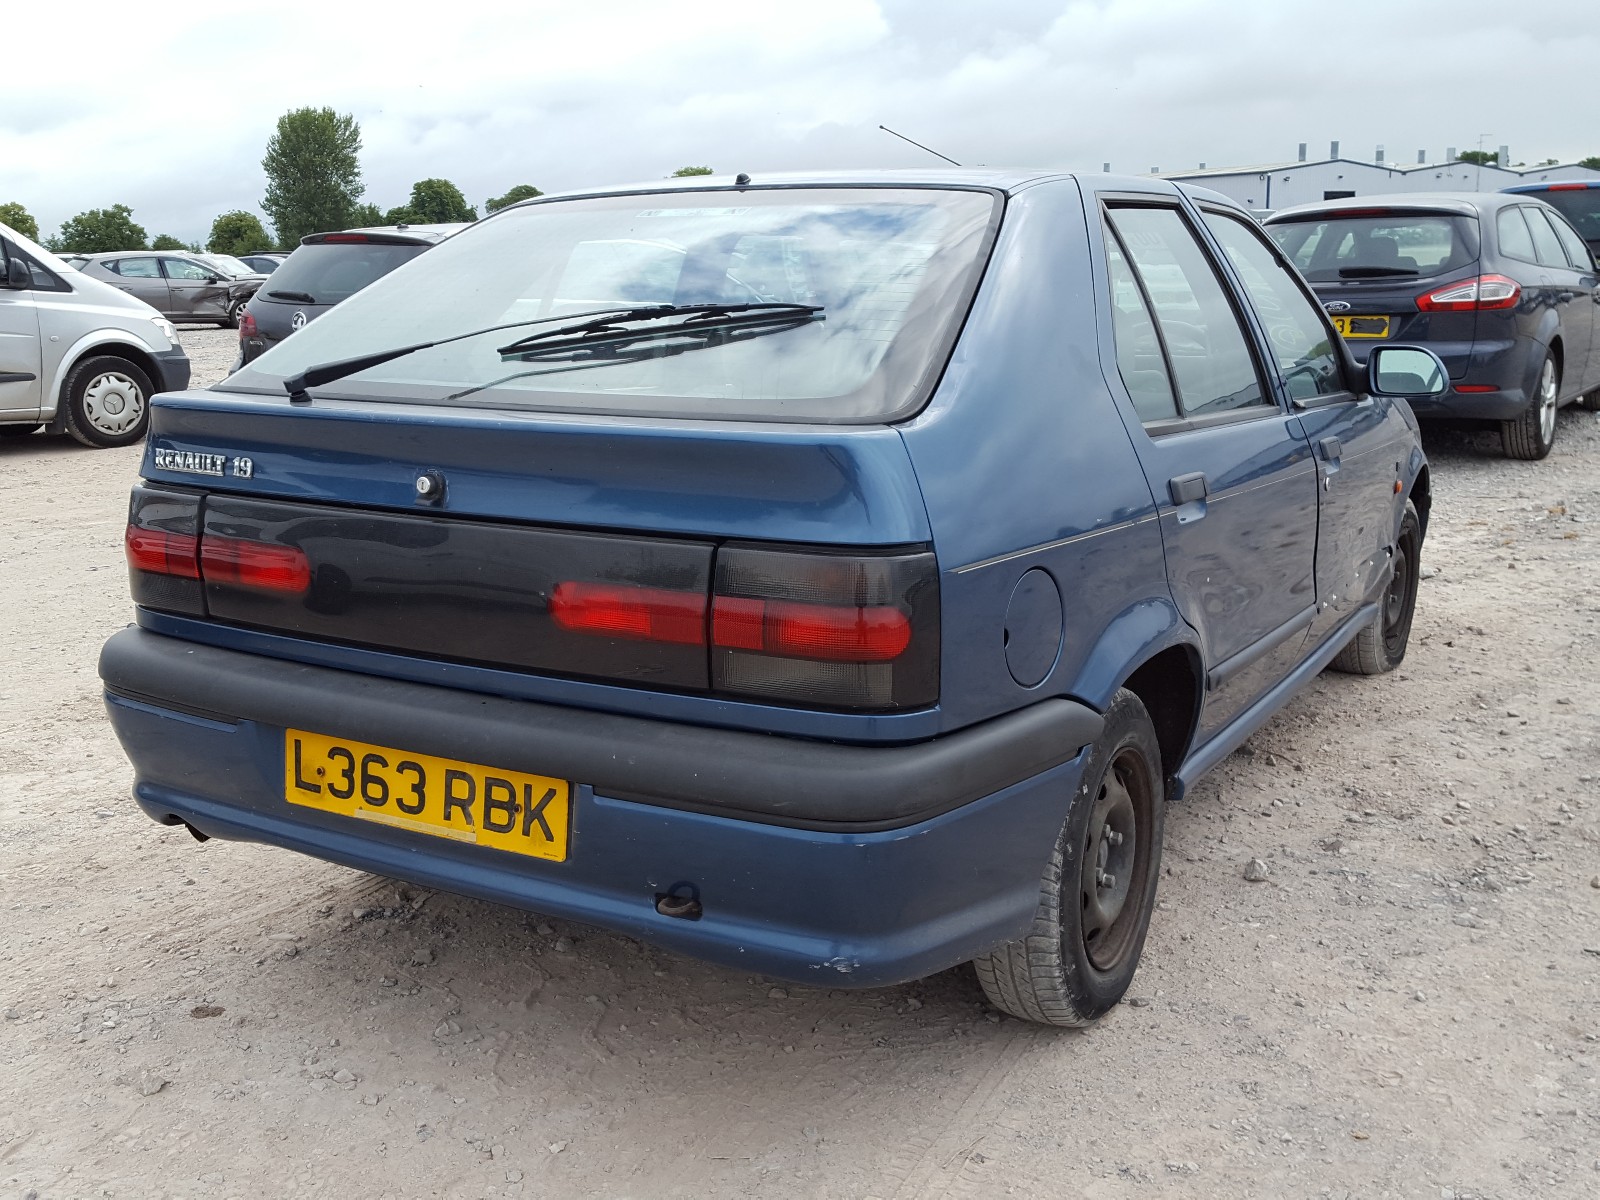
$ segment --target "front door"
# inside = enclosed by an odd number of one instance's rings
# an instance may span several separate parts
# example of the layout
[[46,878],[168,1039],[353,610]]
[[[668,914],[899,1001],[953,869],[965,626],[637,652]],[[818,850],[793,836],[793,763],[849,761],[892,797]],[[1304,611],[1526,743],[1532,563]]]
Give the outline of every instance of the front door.
[[1396,532],[1394,493],[1411,447],[1410,430],[1392,399],[1361,395],[1346,378],[1336,334],[1320,306],[1274,245],[1254,223],[1226,209],[1204,207],[1204,219],[1249,298],[1292,412],[1297,412],[1318,463],[1320,494],[1316,556],[1318,616],[1312,632],[1315,641],[1336,629],[1387,581]]
[[164,256],[160,261],[167,278],[173,314],[175,319],[194,320],[215,320],[227,316],[230,292],[226,283],[218,280],[216,273],[190,260]]
[[1139,427],[1133,439],[1159,507],[1170,589],[1181,611],[1200,636],[1207,674],[1199,737],[1205,741],[1291,670],[1300,657],[1315,613],[1315,542],[1318,496],[1318,472],[1297,421],[1280,405],[1265,375],[1239,308],[1197,230],[1176,200],[1112,194],[1102,197],[1107,271],[1119,368]]
[[[0,289],[0,419],[37,417],[42,393],[40,336],[37,309],[32,291]],[[8,243],[0,240],[0,254],[11,255],[12,249]]]

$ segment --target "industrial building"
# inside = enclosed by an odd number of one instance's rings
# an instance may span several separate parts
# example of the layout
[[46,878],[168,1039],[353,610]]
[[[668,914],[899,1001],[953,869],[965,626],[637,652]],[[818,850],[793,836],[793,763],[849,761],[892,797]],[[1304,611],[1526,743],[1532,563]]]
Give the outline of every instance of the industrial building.
[[[1426,191],[1495,191],[1518,184],[1558,180],[1600,180],[1600,172],[1574,163],[1515,168],[1459,161],[1454,149],[1447,151],[1443,164],[1424,163],[1425,153],[1419,151],[1417,164],[1405,165],[1385,161],[1385,149],[1378,146],[1371,162],[1341,157],[1338,141],[1334,141],[1327,160],[1308,161],[1306,143],[1300,144],[1298,160],[1250,166],[1210,169],[1203,164],[1197,170],[1155,173],[1165,178],[1189,182],[1215,190],[1254,210],[1276,210],[1306,203],[1357,196]],[[1499,163],[1509,163],[1508,147],[1499,147]]]

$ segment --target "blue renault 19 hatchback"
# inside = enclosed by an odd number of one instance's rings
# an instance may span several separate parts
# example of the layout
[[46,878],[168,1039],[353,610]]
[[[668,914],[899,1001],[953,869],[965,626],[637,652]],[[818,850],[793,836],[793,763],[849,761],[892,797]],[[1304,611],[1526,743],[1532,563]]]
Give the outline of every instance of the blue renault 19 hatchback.
[[161,396],[125,536],[138,624],[108,641],[100,663],[112,723],[136,769],[135,800],[153,819],[211,837],[264,841],[361,869],[612,928],[702,957],[821,987],[889,985],[970,961],[995,1005],[1036,1022],[1083,1025],[1113,1006],[1133,978],[1154,904],[1165,808],[1327,665],[1377,675],[1405,655],[1429,505],[1428,471],[1405,395],[1438,394],[1446,373],[1430,351],[1387,345],[1358,370],[1307,287],[1247,213],[1220,197],[1153,180],[958,173],[722,181],[540,199],[501,211],[390,274],[212,389]]

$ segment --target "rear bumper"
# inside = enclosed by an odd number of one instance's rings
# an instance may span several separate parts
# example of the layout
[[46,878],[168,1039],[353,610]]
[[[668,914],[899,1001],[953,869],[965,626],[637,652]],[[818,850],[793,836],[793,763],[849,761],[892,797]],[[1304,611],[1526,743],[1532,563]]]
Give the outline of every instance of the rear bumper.
[[152,357],[159,376],[154,382],[158,392],[182,391],[188,387],[191,375],[191,363],[183,347],[179,346],[162,352],[153,353]]
[[[129,629],[109,641],[100,660],[111,721],[136,770],[135,800],[163,824],[183,821],[212,836],[272,843],[367,871],[615,929],[692,955],[805,983],[850,987],[897,983],[947,968],[1027,931],[1036,904],[1038,881],[1082,772],[1082,749],[1099,731],[1096,713],[1057,699],[955,735],[909,746],[844,746],[561,708],[282,662]],[[291,726],[575,781],[569,860],[552,863],[288,805],[283,798],[283,728]],[[659,894],[696,893],[704,910],[697,922],[665,917],[654,911]]]
[[1453,388],[1443,396],[1427,398],[1409,398],[1408,402],[1418,418],[1423,420],[1472,419],[1509,420],[1521,416],[1530,403],[1527,392],[1519,386],[1487,392],[1458,392]]

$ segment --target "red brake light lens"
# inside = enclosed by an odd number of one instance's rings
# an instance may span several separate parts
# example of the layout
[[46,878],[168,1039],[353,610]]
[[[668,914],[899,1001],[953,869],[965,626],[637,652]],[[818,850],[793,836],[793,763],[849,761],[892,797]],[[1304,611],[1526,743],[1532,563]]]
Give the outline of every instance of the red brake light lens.
[[1544,190],[1553,191],[1570,191],[1589,190],[1588,185],[1581,183],[1566,183],[1562,184],[1551,184]]
[[789,657],[834,662],[886,662],[899,657],[909,646],[912,634],[910,620],[900,608],[883,605],[867,607],[807,604],[739,597],[717,596],[713,608],[713,643],[717,646]]
[[565,630],[613,637],[691,645],[704,645],[706,598],[700,594],[628,585],[597,584],[566,581],[557,585],[550,598],[549,610],[556,625]]
[[303,593],[310,589],[311,569],[306,555],[299,547],[207,535],[201,539],[200,562],[202,577],[207,584],[238,587],[271,592]]
[[155,574],[191,579],[200,579],[200,570],[197,556],[198,539],[193,536],[140,527],[131,523],[125,530],[125,552],[130,568]]
[[1421,312],[1461,312],[1509,309],[1517,305],[1521,292],[1520,284],[1499,274],[1488,274],[1448,285],[1416,297],[1416,304]]
[[244,340],[257,337],[259,333],[256,320],[248,310],[243,310],[240,315],[238,331],[240,339]]
[[370,239],[364,234],[335,233],[326,235],[318,239],[321,243],[367,243]]

